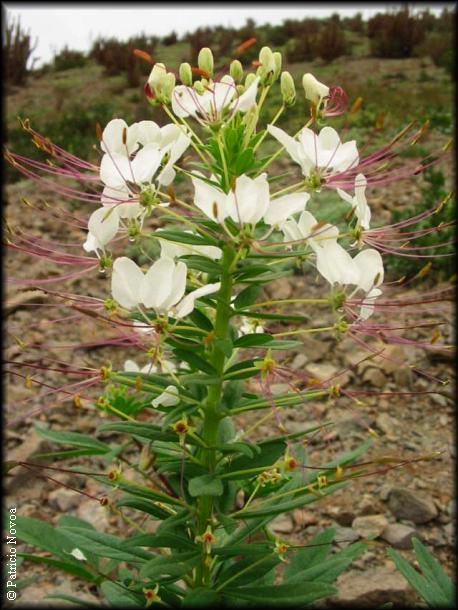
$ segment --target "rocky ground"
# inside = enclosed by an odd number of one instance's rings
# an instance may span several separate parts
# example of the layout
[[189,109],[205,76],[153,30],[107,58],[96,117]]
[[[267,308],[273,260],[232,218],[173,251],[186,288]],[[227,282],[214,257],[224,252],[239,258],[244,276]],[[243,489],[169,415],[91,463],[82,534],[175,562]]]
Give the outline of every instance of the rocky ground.
[[[418,535],[450,574],[454,569],[454,532],[455,508],[453,478],[455,451],[453,441],[453,389],[454,377],[451,355],[444,351],[423,351],[410,347],[390,346],[384,354],[392,358],[361,361],[368,353],[348,338],[338,341],[330,334],[317,339],[304,335],[302,347],[284,355],[290,369],[317,379],[325,379],[341,373],[338,380],[344,390],[368,390],[374,393],[363,397],[361,406],[344,394],[331,402],[309,403],[306,408],[282,410],[281,423],[290,432],[331,420],[334,424],[309,441],[309,456],[312,463],[319,464],[344,451],[351,449],[371,435],[377,435],[367,459],[388,455],[407,461],[426,454],[441,452],[434,460],[413,462],[399,469],[383,471],[355,480],[346,488],[304,509],[277,518],[272,524],[273,532],[304,545],[323,527],[336,526],[338,547],[373,534],[376,542],[339,580],[339,593],[332,604],[359,603],[376,607],[383,602],[412,603],[418,600],[386,554],[387,545],[391,545],[412,561],[411,538]],[[93,367],[97,370],[109,361],[119,368],[127,357],[136,356],[131,351],[89,347],[76,349],[71,345],[91,342],[94,337],[94,320],[87,318],[50,323],[48,319],[60,317],[59,311],[49,307],[50,299],[37,292],[7,286],[5,311],[9,336],[5,351],[6,360],[26,361],[32,353],[24,343],[35,345],[34,358],[49,358]],[[37,422],[46,422],[55,428],[91,433],[106,416],[84,404],[78,410],[71,401],[42,400],[46,389],[35,386],[35,381],[55,382],[60,375],[32,371],[32,385],[24,378],[8,375],[5,443],[7,459],[33,461],[33,454],[48,450],[51,446],[37,435],[32,425]],[[28,470],[16,469],[6,481],[7,506],[17,506],[18,514],[44,519],[54,524],[62,514],[74,514],[89,521],[101,531],[114,532],[119,518],[108,514],[91,499]],[[59,241],[82,243],[85,234],[81,230],[67,227],[33,212],[20,203],[20,197],[28,197],[33,202],[40,198],[40,189],[26,180],[8,187],[6,217],[10,225]],[[43,602],[46,595],[56,592],[67,593],[97,603],[97,591],[66,576],[27,562],[23,567],[22,577],[31,580],[21,592],[20,603]],[[49,277],[50,273],[63,273],[61,269],[17,251],[7,254],[5,270],[8,277]],[[296,276],[278,281],[266,291],[277,299],[319,294],[322,286],[309,277]],[[109,290],[107,278],[94,272],[67,285],[73,292],[105,298]],[[67,472],[56,477],[64,484],[87,494],[100,495],[98,484]],[[435,314],[443,324],[441,331],[446,344],[452,340],[453,311],[450,306]],[[273,417],[256,431],[261,438],[276,432],[277,419]],[[432,330],[418,327],[409,336],[416,341],[431,341]],[[436,385],[429,377],[413,372],[413,365],[436,378],[451,380],[447,386]],[[379,202],[373,215],[386,216],[386,193],[379,193]],[[390,193],[399,202],[399,197],[419,198],[418,186],[411,195],[405,190]],[[425,288],[405,288],[403,297],[418,295]],[[436,394],[406,394],[402,392],[420,392],[433,388],[441,392]],[[253,425],[254,417],[239,420],[241,426]],[[324,312],[315,323],[325,325],[329,317]],[[281,389],[283,379],[276,379],[272,391]],[[25,375],[30,371],[8,365],[9,370],[13,369]],[[399,289],[392,287],[386,294],[399,294]],[[397,390],[399,394],[382,395]]]

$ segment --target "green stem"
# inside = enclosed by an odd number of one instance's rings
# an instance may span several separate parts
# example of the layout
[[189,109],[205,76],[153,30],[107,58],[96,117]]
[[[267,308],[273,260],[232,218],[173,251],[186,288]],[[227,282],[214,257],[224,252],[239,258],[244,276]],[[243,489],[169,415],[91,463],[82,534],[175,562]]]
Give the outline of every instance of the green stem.
[[[222,417],[219,411],[220,402],[223,385],[223,375],[226,357],[220,349],[214,346],[210,361],[216,370],[219,378],[219,383],[209,386],[201,437],[208,448],[202,448],[200,454],[202,462],[210,474],[215,471],[216,464],[216,451],[219,423]],[[218,295],[215,325],[215,331],[216,339],[223,340],[227,338],[231,313],[230,305],[233,281],[232,272],[236,258],[236,252],[231,245],[226,245],[223,249],[221,287]],[[198,500],[197,510],[198,516],[198,533],[202,536],[211,519],[213,510],[213,496],[201,496]],[[196,568],[196,585],[208,584],[210,576],[210,569],[206,563],[204,554],[201,562]]]

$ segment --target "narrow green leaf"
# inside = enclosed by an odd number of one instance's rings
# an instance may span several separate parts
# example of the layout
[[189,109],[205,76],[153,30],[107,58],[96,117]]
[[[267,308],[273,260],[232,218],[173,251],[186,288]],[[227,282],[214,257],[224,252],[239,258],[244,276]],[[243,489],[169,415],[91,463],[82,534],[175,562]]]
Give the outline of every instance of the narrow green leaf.
[[193,352],[187,350],[181,349],[174,349],[175,355],[178,360],[182,360],[186,362],[193,368],[204,372],[210,375],[215,375],[216,371],[214,367],[200,356]]
[[111,607],[143,607],[145,602],[144,596],[129,590],[128,588],[118,583],[110,581],[106,581],[101,584],[101,589],[103,594]]
[[61,529],[71,540],[75,542],[75,546],[84,551],[86,549],[98,556],[116,559],[120,561],[126,561],[132,563],[141,563],[152,558],[151,554],[139,548],[131,549],[126,552],[125,547],[126,541],[115,536],[79,527],[66,527]]
[[75,446],[78,447],[96,449],[105,452],[112,450],[108,445],[91,436],[75,432],[56,431],[50,430],[46,428],[35,426],[35,428],[38,434],[46,439],[57,443]]
[[162,229],[151,234],[151,237],[158,238],[177,243],[205,246],[207,245],[218,246],[219,244],[218,240],[209,237],[178,230],[163,230]]
[[318,582],[303,582],[292,587],[288,585],[265,586],[236,588],[231,589],[224,594],[228,597],[258,603],[265,607],[282,607],[286,604],[298,606],[300,604],[308,604],[319,599],[331,596],[336,593],[336,589],[326,583]]
[[[188,538],[169,532],[158,534],[142,534],[136,535],[127,540],[123,541],[123,547],[129,549],[133,546],[138,547],[163,548],[184,549],[197,550],[196,544]],[[155,557],[148,553],[150,559]]]
[[58,560],[28,553],[18,553],[18,555],[24,559],[35,563],[44,564],[56,569],[61,570],[90,582],[97,582],[101,579],[98,575],[91,572],[83,567],[85,565],[81,562],[75,563],[68,561]]
[[242,309],[251,305],[255,303],[262,289],[260,285],[251,285],[241,291],[238,295],[234,301],[233,305],[235,309]]

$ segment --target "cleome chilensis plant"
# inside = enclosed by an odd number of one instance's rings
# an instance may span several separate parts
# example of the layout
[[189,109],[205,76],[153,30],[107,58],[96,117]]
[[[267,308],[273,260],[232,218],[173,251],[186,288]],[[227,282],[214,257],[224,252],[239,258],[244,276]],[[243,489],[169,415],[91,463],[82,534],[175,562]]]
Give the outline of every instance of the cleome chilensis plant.
[[[428,257],[432,252],[415,248],[415,239],[442,227],[414,231],[415,223],[431,218],[447,200],[413,218],[385,226],[371,226],[370,188],[413,177],[445,157],[446,149],[419,162],[398,156],[402,148],[418,141],[426,129],[411,125],[371,154],[329,124],[334,118],[357,113],[360,98],[350,106],[343,88],[323,84],[308,72],[300,85],[311,110],[297,134],[275,126],[299,96],[292,75],[282,69],[282,55],[265,46],[248,74],[240,61],[252,40],[239,47],[230,66],[217,71],[210,48],[200,49],[197,68],[183,62],[177,74],[154,62],[144,93],[149,104],[164,111],[164,126],[147,119],[129,125],[120,117],[97,129],[100,159],[97,164],[68,153],[22,121],[34,144],[49,157],[44,163],[7,151],[4,156],[14,168],[63,197],[92,207],[88,219],[60,207],[27,202],[34,212],[87,231],[85,239],[70,248],[7,225],[8,246],[58,264],[58,274],[45,278],[11,278],[10,283],[39,289],[49,301],[69,309],[73,318],[86,316],[101,329],[99,344],[137,352],[119,368],[106,361],[97,369],[51,360],[49,369],[77,378],[45,394],[47,403],[72,400],[75,408],[104,413],[111,421],[100,424],[96,438],[81,433],[69,423],[69,432],[38,427],[40,435],[67,448],[35,464],[9,462],[8,468],[38,468],[51,476],[60,470],[95,479],[101,492],[92,499],[122,523],[118,533],[102,533],[83,520],[66,514],[57,526],[17,515],[17,537],[46,554],[22,554],[23,560],[39,561],[95,584],[109,605],[188,607],[303,606],[336,593],[335,580],[371,543],[363,541],[334,550],[335,529],[324,529],[303,547],[275,534],[268,526],[277,516],[322,500],[360,477],[379,476],[410,461],[434,459],[436,454],[405,459],[383,456],[363,458],[378,434],[368,428],[367,440],[350,452],[317,462],[309,457],[308,440],[332,426],[332,420],[289,432],[284,409],[307,410],[312,402],[350,399],[360,408],[365,392],[344,388],[338,377],[319,379],[289,366],[290,354],[307,334],[350,338],[371,357],[381,355],[366,343],[373,337],[383,343],[415,343],[401,333],[431,316],[428,304],[452,299],[452,289],[433,289],[414,298],[402,294],[409,279],[384,287],[384,254]],[[294,273],[305,273],[315,289],[287,300],[263,290],[271,283]],[[51,285],[84,277],[88,272],[105,274],[105,298],[72,293]],[[323,192],[346,210],[338,222],[325,218],[319,204]],[[291,180],[290,172],[272,172],[281,156],[299,170],[300,180]],[[273,91],[281,103],[268,125],[261,121]],[[324,311],[333,318],[330,326],[313,323]],[[439,337],[423,348],[445,348]],[[17,373],[31,386],[36,382],[29,375]],[[92,469],[77,462],[90,456]],[[153,63],[145,50],[135,55]],[[258,433],[268,423],[270,437]],[[431,393],[440,381],[430,377]],[[30,359],[20,366],[39,368]],[[71,460],[64,469],[58,460]]]

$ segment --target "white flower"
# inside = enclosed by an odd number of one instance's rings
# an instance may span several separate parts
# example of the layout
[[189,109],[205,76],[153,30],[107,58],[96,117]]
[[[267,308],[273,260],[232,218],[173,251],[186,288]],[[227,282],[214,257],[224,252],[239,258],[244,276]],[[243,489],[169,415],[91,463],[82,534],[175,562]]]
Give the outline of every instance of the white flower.
[[308,177],[317,172],[322,177],[327,177],[333,174],[345,171],[360,162],[355,139],[342,144],[337,131],[328,126],[323,128],[318,135],[312,130],[308,128],[303,128],[296,139],[290,136],[282,130],[272,125],[268,125],[267,129],[285,148],[293,160],[300,165],[304,176]]
[[83,552],[79,549],[77,548],[75,548],[69,553],[78,560],[81,561],[87,561],[87,559]]
[[337,239],[339,232],[337,227],[328,223],[320,226],[313,215],[307,211],[303,211],[297,222],[293,219],[288,220],[282,227],[284,235],[284,241],[294,241],[305,240],[308,245],[316,252],[317,248],[321,247],[328,241]]
[[146,308],[152,308],[159,314],[171,312],[178,319],[191,313],[194,308],[194,303],[197,298],[219,291],[220,283],[204,286],[192,292],[185,296],[187,268],[183,262],[176,263],[170,258],[161,258],[156,261],[145,274],[133,261],[126,257],[120,257],[114,261],[112,277],[112,296],[121,306],[131,309],[142,303]]
[[359,315],[359,319],[365,320],[369,318],[373,314],[375,307],[375,302],[376,298],[382,294],[382,290],[378,288],[374,288],[369,291],[364,299],[361,304]]
[[105,206],[94,211],[91,215],[88,222],[88,228],[89,232],[86,241],[83,245],[83,248],[88,252],[100,250],[103,250],[105,245],[113,239],[119,230],[119,217],[114,211],[110,211]]
[[156,408],[161,405],[166,407],[171,406],[177,405],[180,401],[178,389],[176,386],[170,385],[166,387],[166,389],[151,402],[152,406]]
[[369,229],[369,227],[371,216],[371,211],[367,203],[367,200],[365,194],[367,184],[367,180],[363,174],[359,173],[355,179],[355,193],[353,197],[338,187],[337,192],[341,198],[352,205],[357,219],[357,226],[360,226],[364,229]]
[[[222,252],[220,248],[213,246],[204,246],[171,242],[160,238],[160,228],[154,235],[159,239],[161,246],[161,257],[176,258],[187,255],[202,255],[217,260],[221,258]],[[185,233],[192,234],[192,231],[186,230]]]
[[264,333],[264,328],[258,320],[243,317],[243,322],[239,329],[239,336],[243,336],[243,335],[255,333],[257,334]]
[[201,119],[206,122],[217,122],[223,118],[223,112],[225,109],[236,112],[247,112],[255,103],[259,78],[255,79],[243,94],[237,97],[237,91],[235,83],[233,79],[230,75],[224,75],[220,81],[216,82],[210,82],[203,93],[198,93],[195,88],[183,85],[179,85],[174,88],[172,95],[172,109],[176,116],[183,118],[191,116],[197,119]]
[[254,225],[261,220],[279,229],[287,219],[294,214],[304,209],[309,198],[307,193],[286,195],[270,201],[269,186],[267,179],[267,175],[264,173],[253,179],[245,175],[240,176],[236,179],[235,186],[228,194],[198,178],[193,178],[195,193],[194,204],[211,219],[220,222],[229,217],[239,224],[248,223]]
[[330,239],[327,243],[323,242],[323,247],[316,249],[317,259],[317,269],[322,276],[332,285],[337,284],[344,285],[351,284],[362,290],[367,294],[375,287],[380,285],[383,281],[384,274],[383,263],[380,253],[373,249],[364,250],[359,253],[353,258],[350,255],[338,242]]
[[124,372],[142,373],[149,374],[157,371],[157,367],[153,363],[149,363],[144,366],[140,368],[133,360],[128,359],[124,363]]
[[329,87],[320,82],[310,73],[306,73],[303,77],[302,82],[305,94],[306,99],[307,99],[317,106],[319,105],[323,98],[329,95]]

